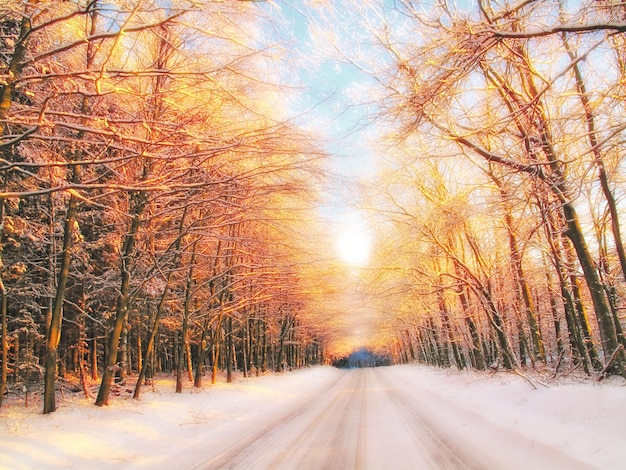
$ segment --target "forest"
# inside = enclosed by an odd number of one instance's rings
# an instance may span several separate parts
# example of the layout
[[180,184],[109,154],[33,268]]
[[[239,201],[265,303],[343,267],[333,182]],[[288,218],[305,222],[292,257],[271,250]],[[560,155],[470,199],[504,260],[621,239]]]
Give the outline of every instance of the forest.
[[[626,374],[624,323],[626,260],[619,219],[624,217],[624,139],[626,135],[626,4],[619,0],[572,2],[553,0],[449,2],[371,1],[345,3],[224,0],[0,0],[0,401],[14,394],[40,394],[44,414],[56,411],[58,390],[76,385],[99,406],[109,404],[121,384],[132,383],[134,399],[157,373],[174,374],[178,393],[189,383],[201,388],[205,376],[256,374],[334,362],[363,347],[386,363],[422,362],[439,367],[517,370],[540,368],[556,375],[578,370],[595,379]],[[368,264],[348,266],[331,253],[333,220],[322,210],[335,175],[326,135],[307,124],[299,78],[310,64],[301,49],[290,48],[288,8],[310,22],[309,41],[369,80],[351,90],[352,98],[367,109],[361,130],[372,150],[369,175],[345,182],[353,208],[366,216],[374,243]],[[355,315],[361,323],[359,338],[349,339]],[[350,9],[350,26],[336,19]]]

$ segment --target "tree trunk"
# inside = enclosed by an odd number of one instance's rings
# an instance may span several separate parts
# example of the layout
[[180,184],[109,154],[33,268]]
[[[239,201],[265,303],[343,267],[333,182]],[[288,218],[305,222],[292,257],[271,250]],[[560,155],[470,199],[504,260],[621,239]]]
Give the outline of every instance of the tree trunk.
[[248,346],[248,342],[247,335],[248,337],[247,324],[247,320],[244,319],[240,322],[241,338],[242,361],[241,362],[243,374],[244,377],[248,377],[249,366],[248,357],[249,359]]
[[202,330],[200,341],[195,373],[194,380],[194,388],[201,388],[202,384],[202,379],[204,371],[204,365],[206,358],[207,344],[207,333],[208,325],[206,320]]
[[[566,234],[571,241],[583,271],[591,297],[594,308],[600,327],[601,338],[605,357],[610,357],[619,345],[610,307],[606,298],[604,288],[600,280],[582,233],[575,210],[570,204],[564,204],[563,209],[567,222],[568,230]],[[578,310],[582,324],[588,348],[592,346],[591,336],[584,312],[582,302],[578,302]],[[610,373],[625,375],[623,352],[615,361],[610,369]],[[593,363],[597,356],[594,350],[590,355]],[[575,287],[577,289],[577,278],[572,278]]]
[[[3,399],[7,386],[8,362],[8,339],[7,316],[7,296],[5,287],[0,275],[0,333],[2,337],[1,343],[2,357],[2,362],[0,365],[0,408],[2,407]],[[0,211],[3,211],[4,205],[3,200],[0,204],[1,206]],[[2,226],[2,214],[0,214],[0,229]]]
[[[56,410],[55,395],[55,380],[57,356],[57,350],[61,335],[63,310],[66,289],[69,276],[71,261],[71,252],[78,209],[78,198],[71,192],[65,218],[62,255],[57,282],[56,292],[52,308],[49,328],[47,332],[46,343],[46,352],[44,366],[44,384],[43,413],[47,414]],[[89,34],[93,35],[96,31],[98,13],[97,0],[91,4],[88,17],[89,25]],[[90,69],[94,62],[95,54],[93,43],[89,42],[87,46],[86,68]],[[75,184],[80,183],[80,165],[74,165],[70,168],[72,173],[71,182]],[[83,95],[80,111],[85,116],[90,113],[89,97]],[[78,162],[82,160],[82,149],[78,149],[73,153],[72,162]],[[85,131],[80,131],[76,134],[78,141],[84,137]]]
[[616,199],[611,189],[601,152],[601,148],[599,144],[592,104],[581,72],[578,64],[576,55],[569,44],[566,33],[562,33],[562,39],[572,63],[572,69],[576,83],[579,97],[585,113],[585,119],[587,127],[587,136],[589,140],[590,148],[594,156],[594,161],[598,170],[598,174],[600,185],[610,213],[611,227],[616,250],[624,279],[626,280],[626,253],[622,239],[619,218],[619,212]]
[[145,207],[146,201],[146,195],[142,193],[135,194],[135,206],[134,215],[128,232],[126,238],[122,252],[121,283],[120,293],[117,304],[114,325],[110,337],[108,351],[108,355],[98,394],[96,401],[97,406],[108,405],[108,401],[113,377],[117,368],[116,364],[119,346],[123,328],[127,315],[130,298],[130,278],[131,276],[129,264],[133,254],[135,241],[141,222],[141,216]]
[[81,315],[80,321],[78,322],[79,332],[79,336],[77,341],[76,348],[78,363],[79,375],[83,391],[85,398],[91,398],[91,394],[89,388],[84,357],[85,353],[86,336],[84,316]]
[[[539,153],[545,155],[547,168],[552,172],[549,176],[542,172],[537,172],[535,167],[522,170],[541,180],[558,200],[565,220],[566,232],[574,247],[588,287],[596,316],[599,322],[605,356],[609,358],[619,345],[613,320],[604,290],[586,243],[573,202],[573,194],[569,189],[566,181],[563,161],[559,159],[553,144],[550,132],[550,123],[534,81],[533,71],[528,66],[531,62],[521,41],[515,48],[515,54],[526,59],[517,67],[528,102],[524,102],[521,94],[515,91],[495,70],[483,67],[489,80],[496,85],[509,109],[513,111],[531,106],[535,116],[534,121],[525,121],[522,113],[515,114],[516,124],[524,139],[525,147],[530,161],[536,162]],[[611,367],[610,373],[626,375],[625,356],[622,352]],[[477,150],[466,138],[457,138],[458,142]],[[488,157],[486,152],[479,151],[490,163],[494,160],[492,155]],[[529,140],[532,136],[537,142],[538,146]]]
[[[610,357],[617,349],[619,344],[609,304],[602,284],[587,245],[573,201],[573,195],[566,182],[563,164],[557,155],[551,139],[549,122],[540,100],[537,100],[535,110],[541,125],[539,131],[542,152],[546,155],[546,159],[553,174],[549,183],[550,189],[559,200],[567,229],[566,234],[572,243],[584,275],[599,324],[605,357]],[[614,374],[619,374],[626,377],[626,357],[623,351],[616,359],[608,372]],[[530,70],[525,69],[523,73],[525,74],[529,95],[534,99],[538,98],[538,92],[532,79]]]
[[117,359],[116,364],[117,364],[116,371],[114,378],[116,383],[124,385],[126,380],[128,369],[128,318],[127,316],[123,323],[122,332],[120,338],[118,349]]
[[[513,217],[509,205],[509,197],[507,191],[502,184],[491,171],[490,175],[492,179],[500,189],[501,198],[504,209],[504,218],[508,236],[510,256],[516,283],[518,295],[523,301],[529,330],[533,348],[533,353],[536,359],[545,363],[545,351],[543,341],[539,330],[537,316],[535,311],[522,265],[522,256],[519,250],[517,239],[514,229]],[[521,331],[523,334],[523,327]]]
[[[0,89],[0,137],[5,134],[5,123],[11,108],[15,89],[21,77],[27,50],[27,43],[31,30],[31,11],[34,5],[28,4],[21,18],[19,38],[15,45],[11,59],[4,74],[5,78]],[[0,408],[2,404],[7,385],[8,363],[8,339],[7,316],[7,292],[0,272],[0,317],[2,337],[2,363],[0,367]],[[5,214],[5,200],[0,200],[0,241],[3,239]],[[4,244],[0,243],[0,263],[2,260],[2,252]]]
[[55,399],[56,389],[57,348],[60,340],[62,324],[63,306],[66,287],[69,275],[71,260],[71,249],[78,204],[77,198],[71,194],[68,205],[65,223],[62,253],[61,263],[57,281],[57,288],[52,310],[51,321],[46,336],[46,350],[44,366],[44,381],[43,414],[54,412],[56,409],[56,403]]
[[223,313],[220,312],[214,335],[213,343],[214,347],[213,354],[213,363],[211,383],[214,384],[216,383],[218,370],[218,365],[220,357],[221,331],[222,327]]
[[189,318],[191,314],[191,307],[193,280],[193,276],[194,272],[196,255],[197,239],[192,245],[191,249],[192,251],[189,263],[189,269],[187,277],[187,281],[185,287],[185,297],[183,309],[183,321],[181,331],[181,340],[179,346],[178,362],[176,369],[176,393],[182,393],[182,373],[183,365],[186,356],[187,362],[187,369],[190,381],[192,380],[190,364],[191,360],[188,339],[188,332]]
[[[585,306],[581,297],[580,288],[580,283],[576,275],[572,273],[572,268],[571,263],[572,259],[571,248],[568,239],[564,239],[562,248],[559,253],[564,258],[558,260],[559,273],[566,312],[566,318],[568,323],[568,327],[573,334],[574,340],[576,344],[576,349],[584,363],[584,367],[587,374],[591,374],[591,367],[596,370],[600,370],[601,368],[588,321]],[[564,263],[568,263],[567,267]]]
[[227,383],[231,383],[233,378],[232,376],[233,372],[233,364],[234,360],[233,347],[233,321],[231,316],[229,316],[226,323],[227,327],[226,336],[226,353],[225,357],[226,363]]
[[268,369],[268,365],[267,360],[268,362],[267,345],[267,327],[266,320],[264,312],[261,320],[260,318],[261,324],[262,339],[261,352],[261,370],[264,374]]
[[282,324],[279,338],[278,351],[275,367],[275,372],[283,372],[284,370],[283,364],[284,360],[284,347],[285,337],[289,328],[291,324],[291,317],[287,314],[284,319]]
[[[187,214],[189,206],[185,206],[178,225],[178,236],[173,246],[174,254],[174,258],[172,261],[171,268],[167,273],[165,283],[155,315],[146,346],[145,353],[145,362],[141,364],[139,373],[133,396],[134,399],[139,399],[142,385],[145,380],[148,369],[150,366],[150,355],[154,348],[155,339],[157,335],[161,316],[170,290],[173,271],[178,265],[180,261],[180,248]],[[141,352],[141,348],[139,345],[139,352]]]
[[97,352],[98,346],[97,336],[95,330],[93,332],[93,336],[91,348],[91,379],[95,382],[98,378],[98,356]]
[[141,338],[142,333],[140,324],[139,323],[137,330],[136,352],[137,356],[137,370],[140,371],[143,369],[144,357],[143,358],[142,343],[142,336]]
[[557,350],[557,356],[560,357],[564,353],[564,349],[562,337],[561,326],[557,304],[557,300],[553,291],[553,281],[544,259],[544,269],[545,273],[547,294],[549,297],[550,310],[552,315],[552,319],[554,327]]
[[491,311],[488,313],[490,321],[495,331],[499,346],[502,353],[503,367],[508,370],[512,369],[517,362],[516,358],[511,348],[508,338],[504,329],[504,323],[492,302],[490,298],[488,301],[488,309]]
[[35,2],[29,2],[25,10],[22,15],[19,38],[16,44],[7,69],[4,73],[5,78],[0,93],[0,135],[5,134],[5,126],[6,118],[11,108],[15,89],[19,82],[22,72],[27,49],[27,41],[30,35],[31,29],[31,15]]
[[176,368],[176,384],[175,393],[182,393],[183,385],[182,374],[183,376],[183,365],[185,362],[185,357],[187,341],[188,321],[188,316],[186,313],[183,318],[183,321],[180,333],[180,338],[177,345],[178,349]]
[[[476,325],[470,313],[470,304],[467,295],[466,289],[459,280],[457,284],[457,292],[462,309],[465,318],[465,322],[468,328],[472,342],[471,351],[472,349],[473,366],[479,370],[483,370],[486,368],[482,342]],[[460,265],[453,259],[456,274],[459,275],[462,270]]]

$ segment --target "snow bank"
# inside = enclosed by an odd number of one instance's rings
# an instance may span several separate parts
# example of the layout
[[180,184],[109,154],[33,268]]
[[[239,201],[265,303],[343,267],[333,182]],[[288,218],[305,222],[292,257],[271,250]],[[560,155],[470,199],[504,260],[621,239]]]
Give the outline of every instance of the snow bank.
[[[433,419],[441,421],[448,419],[455,422],[458,428],[459,415],[463,415],[467,429],[465,439],[471,446],[489,445],[491,454],[500,444],[500,436],[510,441],[512,435],[518,436],[520,445],[515,449],[503,446],[502,451],[511,463],[518,459],[527,463],[534,447],[549,446],[571,457],[573,461],[584,463],[587,467],[606,470],[626,468],[626,382],[617,376],[600,383],[580,378],[546,384],[537,377],[531,377],[536,389],[525,379],[511,372],[483,372],[428,368],[424,366],[396,366],[395,378],[403,381],[404,385],[431,394],[439,409],[430,409]],[[484,429],[484,434],[477,436],[476,429]],[[463,429],[457,429],[459,435],[463,435]],[[481,427],[476,424],[480,421],[485,424]]]
[[198,391],[190,386],[181,394],[174,394],[174,379],[168,378],[157,380],[153,388],[145,387],[139,401],[130,398],[131,387],[121,396],[111,398],[109,407],[96,407],[91,400],[73,397],[62,400],[57,411],[43,416],[39,406],[26,408],[17,404],[0,409],[0,470],[65,469],[175,468],[171,462],[183,461],[196,452],[208,453],[213,446],[241,431],[241,427],[258,426],[272,418],[272,413],[279,409],[297,406],[337,377],[340,371],[329,367],[320,367],[290,373],[238,379],[232,384],[221,383],[207,386]]

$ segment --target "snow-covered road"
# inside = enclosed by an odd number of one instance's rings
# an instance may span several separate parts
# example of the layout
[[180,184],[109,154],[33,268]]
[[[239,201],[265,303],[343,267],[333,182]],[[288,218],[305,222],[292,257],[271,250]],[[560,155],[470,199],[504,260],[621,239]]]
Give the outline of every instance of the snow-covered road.
[[132,384],[121,390],[108,407],[97,407],[79,394],[64,397],[57,412],[43,416],[37,403],[26,408],[18,398],[0,410],[0,470],[65,469],[120,470],[220,469],[314,469],[433,470],[457,468],[499,470],[549,470],[572,469],[624,470],[626,459],[626,381],[618,377],[599,383],[573,375],[554,380],[548,372],[532,374],[536,388],[523,378],[510,372],[484,372],[437,369],[416,365],[409,365],[344,371],[325,366],[247,378],[239,377],[231,384],[220,382],[195,390],[189,383],[181,395],[174,393],[174,379],[170,376],[157,378],[153,387],[147,387],[139,400],[131,400]]
[[429,390],[420,388],[419,380],[411,380],[413,376],[402,376],[402,369],[392,368],[346,370],[324,389],[308,396],[308,400],[295,408],[279,408],[273,419],[260,428],[244,428],[231,439],[208,451],[205,458],[199,457],[189,468],[262,469],[513,469],[564,469],[591,468],[556,449],[497,425]]

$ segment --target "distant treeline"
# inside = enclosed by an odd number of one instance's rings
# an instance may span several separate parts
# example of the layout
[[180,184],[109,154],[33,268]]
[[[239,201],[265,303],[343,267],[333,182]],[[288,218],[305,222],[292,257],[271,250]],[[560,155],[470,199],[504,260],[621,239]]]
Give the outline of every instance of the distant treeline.
[[375,353],[368,349],[364,348],[353,352],[347,356],[336,359],[332,361],[332,366],[339,368],[352,368],[375,367],[386,366],[392,364],[391,360],[388,356]]

